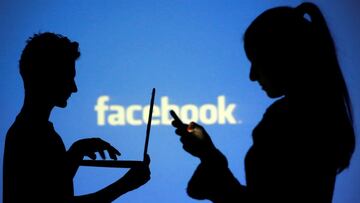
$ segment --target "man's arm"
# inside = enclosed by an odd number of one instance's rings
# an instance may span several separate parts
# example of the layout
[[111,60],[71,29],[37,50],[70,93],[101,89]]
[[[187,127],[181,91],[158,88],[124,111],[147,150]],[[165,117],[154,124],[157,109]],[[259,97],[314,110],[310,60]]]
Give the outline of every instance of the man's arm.
[[80,161],[83,160],[84,156],[87,156],[94,160],[94,158],[95,160],[97,151],[100,155],[102,159],[105,159],[105,151],[107,151],[111,159],[116,160],[120,153],[117,149],[112,146],[107,142],[99,138],[87,138],[89,139],[84,139],[76,141],[69,149],[67,152],[67,159],[68,171],[69,175],[73,178],[75,175],[80,165]]
[[106,187],[94,193],[85,195],[72,197],[68,202],[75,203],[105,203],[114,201],[122,195],[128,192],[138,188],[143,185],[150,180],[150,168],[149,170],[150,159],[147,155],[143,164],[130,169],[123,177]]

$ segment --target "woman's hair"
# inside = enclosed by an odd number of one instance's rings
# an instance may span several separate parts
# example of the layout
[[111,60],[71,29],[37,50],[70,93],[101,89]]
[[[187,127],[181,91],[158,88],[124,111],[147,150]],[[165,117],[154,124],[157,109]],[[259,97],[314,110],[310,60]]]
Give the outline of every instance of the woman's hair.
[[[310,97],[315,104],[317,112],[320,112],[323,124],[329,125],[328,121],[331,121],[336,127],[330,125],[330,128],[336,128],[337,131],[332,131],[334,135],[324,135],[323,138],[332,137],[332,144],[335,150],[333,150],[336,161],[336,166],[339,173],[349,166],[350,160],[355,148],[355,135],[353,127],[353,123],[351,103],[349,95],[337,57],[335,46],[331,35],[324,17],[318,7],[312,3],[303,3],[296,8],[286,7],[279,7],[267,10],[255,19],[247,29],[244,36],[244,44],[246,53],[251,62],[256,62],[257,56],[261,56],[261,60],[271,60],[275,58],[283,63],[288,65],[282,66],[270,67],[272,74],[277,74],[288,79],[289,90],[288,94],[298,95],[290,98]],[[323,133],[332,132],[330,130]]]

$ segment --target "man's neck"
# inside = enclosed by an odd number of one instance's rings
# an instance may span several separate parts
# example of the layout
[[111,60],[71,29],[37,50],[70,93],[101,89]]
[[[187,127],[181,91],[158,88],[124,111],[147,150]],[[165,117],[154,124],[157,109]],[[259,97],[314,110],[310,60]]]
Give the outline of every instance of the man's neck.
[[25,98],[23,106],[20,113],[21,114],[26,117],[29,118],[34,121],[48,121],[51,113],[51,111],[53,108],[54,107],[50,105],[44,101],[40,100],[39,100],[25,96]]

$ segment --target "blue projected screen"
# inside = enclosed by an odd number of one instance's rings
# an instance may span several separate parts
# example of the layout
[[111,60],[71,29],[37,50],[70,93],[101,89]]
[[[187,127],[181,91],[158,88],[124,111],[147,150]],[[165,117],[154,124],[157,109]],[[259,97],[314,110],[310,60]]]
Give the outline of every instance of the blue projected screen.
[[[244,170],[244,157],[252,142],[251,136],[252,130],[261,119],[266,109],[273,101],[267,97],[258,84],[249,80],[250,64],[245,55],[243,44],[243,35],[246,28],[261,12],[272,7],[286,5],[297,6],[301,1],[282,0],[268,1],[255,0],[231,1],[180,0],[140,1],[53,1],[1,0],[0,5],[0,64],[1,120],[0,125],[1,145],[0,156],[3,161],[5,135],[21,108],[24,96],[23,84],[18,69],[18,61],[26,40],[35,33],[48,31],[61,34],[80,44],[81,56],[76,64],[77,71],[76,82],[79,90],[70,97],[66,109],[55,108],[50,116],[55,128],[68,149],[75,140],[91,137],[99,137],[109,142],[121,152],[120,160],[142,160],[148,107],[152,88],[157,89],[149,147],[148,152],[151,158],[151,180],[145,185],[118,198],[115,202],[147,202],[174,203],[197,202],[186,195],[186,186],[199,161],[184,151],[178,137],[170,123],[172,119],[168,113],[169,109],[176,109],[184,122],[196,121],[205,127],[215,144],[228,158],[230,168],[240,182],[246,185]],[[356,0],[332,1],[319,0],[315,1],[322,10],[326,18],[335,41],[341,66],[351,94],[356,124],[360,123],[360,56],[360,15],[358,11],[360,4]],[[128,169],[108,168],[80,167],[74,179],[75,194],[79,195],[95,192],[123,176]],[[360,202],[360,155],[356,149],[349,169],[338,176],[334,196],[334,203],[351,202]],[[355,131],[360,134],[358,125]]]

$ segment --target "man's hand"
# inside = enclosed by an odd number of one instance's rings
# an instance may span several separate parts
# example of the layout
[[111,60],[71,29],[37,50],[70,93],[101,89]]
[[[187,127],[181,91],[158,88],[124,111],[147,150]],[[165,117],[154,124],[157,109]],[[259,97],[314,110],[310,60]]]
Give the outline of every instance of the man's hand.
[[150,180],[150,174],[151,174],[149,166],[150,162],[150,158],[147,154],[143,163],[143,164],[132,168],[120,179],[125,182],[124,183],[124,184],[128,191],[134,190],[143,185]]
[[106,158],[105,153],[105,151],[107,151],[109,155],[110,159],[117,160],[117,156],[120,156],[120,152],[112,146],[107,142],[99,138],[89,138],[87,139],[82,139],[77,141],[70,147],[69,151],[71,151],[72,155],[77,157],[81,159],[85,156],[87,156],[92,159],[96,159],[96,153],[97,151],[100,155],[103,160],[104,159]]

